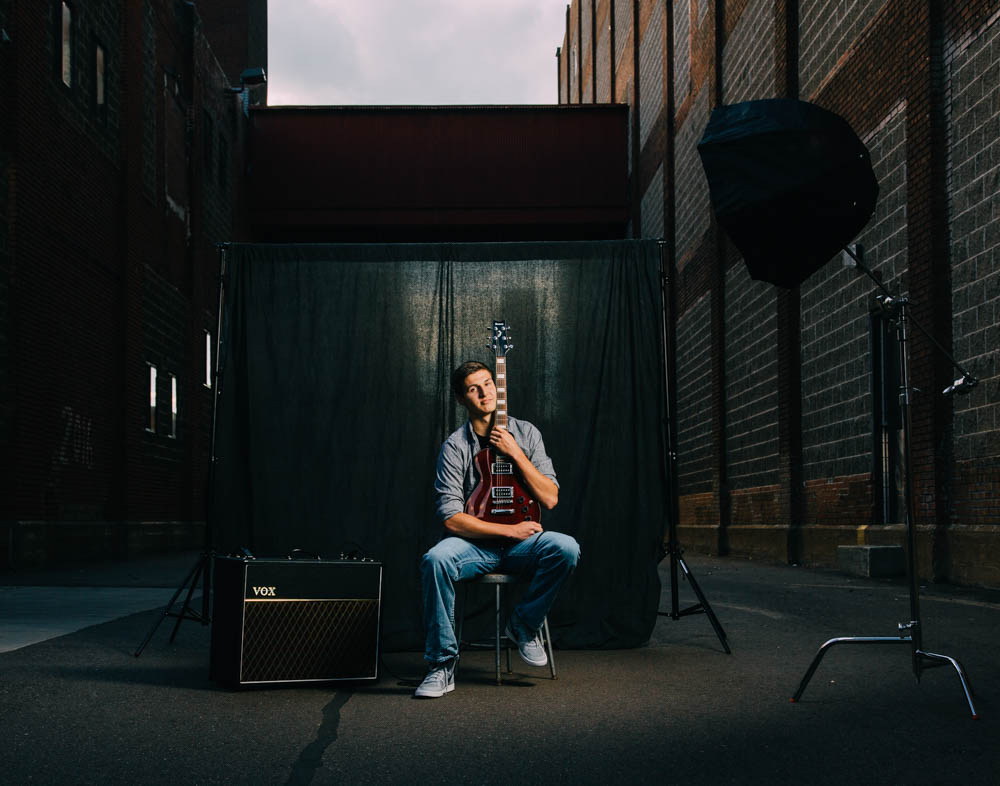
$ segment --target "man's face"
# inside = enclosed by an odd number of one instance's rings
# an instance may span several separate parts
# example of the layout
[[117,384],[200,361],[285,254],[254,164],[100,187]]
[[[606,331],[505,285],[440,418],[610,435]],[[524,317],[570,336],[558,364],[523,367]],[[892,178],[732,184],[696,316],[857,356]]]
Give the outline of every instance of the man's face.
[[467,376],[464,381],[465,391],[459,402],[468,410],[471,417],[488,415],[495,411],[497,398],[495,385],[489,370],[481,369]]

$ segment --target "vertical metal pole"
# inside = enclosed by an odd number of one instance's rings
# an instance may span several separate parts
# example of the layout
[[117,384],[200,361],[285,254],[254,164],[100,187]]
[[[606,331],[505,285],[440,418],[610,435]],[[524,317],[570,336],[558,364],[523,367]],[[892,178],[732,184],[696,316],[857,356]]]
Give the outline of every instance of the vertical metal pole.
[[215,353],[213,375],[213,400],[210,445],[210,460],[208,470],[206,506],[205,558],[207,563],[204,568],[203,616],[207,625],[209,618],[209,608],[212,573],[211,557],[214,551],[215,507],[215,488],[217,457],[216,453],[218,412],[218,405],[221,392],[222,370],[221,350],[223,342],[222,334],[225,299],[225,282],[227,263],[227,253],[230,249],[231,243],[222,243],[218,245],[219,255],[219,264]]
[[901,297],[898,302],[897,334],[900,356],[900,402],[904,449],[904,499],[907,561],[910,601],[910,620],[907,626],[909,631],[912,647],[912,661],[914,674],[919,681],[923,664],[917,652],[922,649],[922,633],[920,623],[919,594],[916,563],[913,512],[912,463],[910,429],[911,425],[910,402],[911,390],[909,380],[907,313],[908,301]]
[[679,546],[677,536],[677,527],[679,516],[678,500],[677,451],[675,425],[673,421],[675,415],[676,403],[674,384],[675,364],[675,349],[672,322],[675,308],[673,282],[670,272],[665,269],[664,258],[665,242],[659,241],[659,267],[661,286],[661,323],[666,405],[666,446],[668,541],[667,549],[671,564],[671,617],[676,620],[680,617],[679,605],[678,558]]

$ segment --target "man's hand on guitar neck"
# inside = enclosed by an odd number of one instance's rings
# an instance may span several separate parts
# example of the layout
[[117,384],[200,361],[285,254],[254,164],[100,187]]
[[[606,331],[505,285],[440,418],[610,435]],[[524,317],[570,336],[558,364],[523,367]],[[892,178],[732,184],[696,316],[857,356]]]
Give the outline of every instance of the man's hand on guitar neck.
[[492,446],[499,451],[510,458],[517,463],[521,457],[527,458],[509,431],[499,426],[494,426],[491,430],[489,436],[489,440]]
[[520,471],[522,477],[535,498],[546,509],[551,510],[558,502],[558,488],[551,480],[540,473],[512,436],[510,432],[500,426],[494,426],[490,433],[490,442],[493,447],[509,457]]

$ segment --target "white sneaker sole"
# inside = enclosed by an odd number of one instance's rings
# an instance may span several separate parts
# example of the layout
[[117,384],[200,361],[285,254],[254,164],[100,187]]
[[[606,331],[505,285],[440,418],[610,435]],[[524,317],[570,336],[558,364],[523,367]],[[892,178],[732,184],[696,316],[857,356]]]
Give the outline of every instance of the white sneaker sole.
[[423,692],[419,686],[413,695],[418,698],[437,698],[443,696],[447,693],[452,692],[455,688],[454,682],[444,687],[444,690],[423,690]]

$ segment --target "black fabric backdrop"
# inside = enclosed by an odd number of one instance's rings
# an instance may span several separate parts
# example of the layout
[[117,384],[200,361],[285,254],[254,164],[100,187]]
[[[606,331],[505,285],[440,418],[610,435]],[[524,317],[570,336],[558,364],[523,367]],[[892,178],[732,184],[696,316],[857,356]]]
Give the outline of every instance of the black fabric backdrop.
[[[623,647],[644,644],[655,622],[660,588],[656,570],[666,525],[665,410],[658,247],[654,241],[598,242],[400,245],[231,245],[227,249],[212,519],[215,548],[222,554],[246,546],[257,556],[284,556],[297,547],[330,558],[352,551],[384,562],[382,642],[386,649],[422,648],[419,559],[442,535],[434,516],[432,484],[437,453],[444,438],[467,419],[448,389],[450,371],[466,359],[494,361],[487,343],[493,318],[509,322],[514,346],[508,355],[510,413],[539,426],[561,482],[560,503],[543,517],[543,527],[573,534],[582,545],[580,563],[548,617],[556,643],[565,647]],[[486,608],[488,594],[471,600]]]

